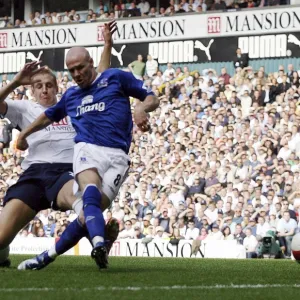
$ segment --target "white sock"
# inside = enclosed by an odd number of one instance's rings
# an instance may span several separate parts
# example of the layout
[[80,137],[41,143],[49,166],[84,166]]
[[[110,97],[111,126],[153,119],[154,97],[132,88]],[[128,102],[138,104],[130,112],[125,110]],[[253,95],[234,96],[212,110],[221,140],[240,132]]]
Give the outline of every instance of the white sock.
[[97,244],[98,243],[104,243],[104,238],[100,236],[96,236],[92,239],[92,243],[95,248]]
[[48,250],[48,256],[53,259],[55,259],[58,255],[55,248],[55,244],[53,247]]
[[83,202],[82,198],[77,198],[72,205],[72,207],[76,214],[79,216],[83,208]]

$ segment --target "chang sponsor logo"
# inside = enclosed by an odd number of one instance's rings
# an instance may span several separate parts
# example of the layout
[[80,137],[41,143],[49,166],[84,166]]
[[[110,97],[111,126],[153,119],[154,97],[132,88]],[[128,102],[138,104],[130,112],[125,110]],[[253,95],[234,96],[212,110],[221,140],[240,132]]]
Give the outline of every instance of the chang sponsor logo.
[[80,116],[88,112],[97,111],[101,112],[105,110],[105,103],[103,102],[99,102],[101,103],[95,103],[91,105],[81,105],[77,107],[77,112],[76,117]]

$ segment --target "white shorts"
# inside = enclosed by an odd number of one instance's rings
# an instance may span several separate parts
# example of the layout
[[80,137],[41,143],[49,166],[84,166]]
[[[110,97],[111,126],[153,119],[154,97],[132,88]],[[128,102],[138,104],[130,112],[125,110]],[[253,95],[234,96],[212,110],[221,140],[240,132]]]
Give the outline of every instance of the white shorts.
[[73,169],[75,177],[76,179],[76,175],[87,169],[97,169],[98,173],[102,180],[102,190],[105,195],[112,201],[116,197],[121,186],[125,179],[126,179],[130,164],[130,158],[124,151],[120,149],[99,146],[81,142],[76,144],[74,148]]

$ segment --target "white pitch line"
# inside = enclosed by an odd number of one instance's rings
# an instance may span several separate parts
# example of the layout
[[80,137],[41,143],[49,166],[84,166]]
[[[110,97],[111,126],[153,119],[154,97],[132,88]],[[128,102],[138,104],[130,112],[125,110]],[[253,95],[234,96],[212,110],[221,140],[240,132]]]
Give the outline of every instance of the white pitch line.
[[189,290],[193,289],[200,290],[230,289],[254,289],[277,288],[300,288],[300,284],[272,284],[238,285],[234,284],[226,285],[218,285],[209,285],[189,286],[185,285],[163,286],[144,286],[112,287],[101,286],[88,288],[33,288],[35,287],[27,288],[0,288],[0,292],[6,293],[21,292],[53,292],[58,291],[62,292],[64,291],[69,292],[76,291],[74,292],[100,291],[133,291],[156,290]]

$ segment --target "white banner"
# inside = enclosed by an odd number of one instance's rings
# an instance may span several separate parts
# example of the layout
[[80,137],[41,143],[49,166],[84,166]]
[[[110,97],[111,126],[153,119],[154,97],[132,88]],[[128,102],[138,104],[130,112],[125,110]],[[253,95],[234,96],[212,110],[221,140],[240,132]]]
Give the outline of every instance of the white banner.
[[53,238],[44,238],[24,237],[16,237],[10,245],[10,253],[13,254],[39,254],[44,251],[50,249],[55,243],[55,239]]
[[[246,253],[244,247],[237,244],[236,240],[230,241],[207,241],[207,243],[202,243],[200,249],[196,253],[192,253],[193,245],[192,247],[193,241],[189,240],[180,240],[179,245],[172,245],[169,240],[161,239],[154,239],[150,242],[146,244],[141,241],[143,240],[124,239],[122,240],[117,240],[111,249],[110,256],[152,257],[160,257],[199,258],[226,258],[246,258]],[[10,254],[38,254],[52,247],[55,243],[55,238],[22,238],[18,237],[10,244]],[[85,237],[73,248],[68,251],[65,255],[90,255],[92,250],[91,244]]]
[[[222,37],[227,36],[259,35],[264,34],[274,34],[299,31],[300,25],[300,7],[283,6],[270,9],[251,9],[247,10],[222,13],[192,14],[185,14],[172,17],[142,18],[123,19],[118,21],[118,30],[114,35],[115,44],[167,41],[175,40]],[[71,24],[67,24],[52,26],[43,26],[12,29],[4,29],[0,30],[0,52],[55,48],[81,46],[103,45],[103,39],[102,34],[103,22],[93,22],[95,23]]]

